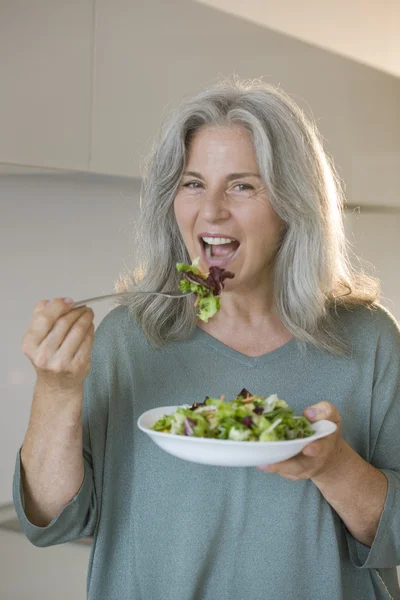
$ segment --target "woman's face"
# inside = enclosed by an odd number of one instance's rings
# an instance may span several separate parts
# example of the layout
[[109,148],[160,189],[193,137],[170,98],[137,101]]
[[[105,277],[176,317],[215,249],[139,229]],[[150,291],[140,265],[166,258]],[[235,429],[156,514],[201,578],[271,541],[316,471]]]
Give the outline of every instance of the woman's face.
[[208,269],[213,265],[228,269],[235,274],[235,278],[226,282],[226,288],[233,289],[239,285],[267,282],[283,224],[271,206],[266,188],[260,176],[251,136],[244,126],[240,124],[228,127],[202,127],[193,137],[188,151],[186,167],[174,203],[175,216],[191,260],[199,256],[202,264]]

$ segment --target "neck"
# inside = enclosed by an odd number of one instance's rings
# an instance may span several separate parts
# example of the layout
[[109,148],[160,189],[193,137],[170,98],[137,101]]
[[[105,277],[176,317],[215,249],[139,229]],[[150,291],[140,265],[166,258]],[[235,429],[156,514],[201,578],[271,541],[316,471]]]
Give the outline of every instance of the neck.
[[277,331],[282,332],[284,328],[282,324],[273,302],[273,293],[271,288],[261,290],[253,290],[229,291],[223,290],[221,297],[221,309],[207,324],[199,322],[199,326],[208,332],[224,329],[232,331],[248,330],[257,330],[261,327],[264,330]]
[[291,340],[293,336],[282,323],[273,305],[272,296],[268,295],[261,297],[254,294],[246,294],[224,291],[221,300],[221,309],[208,323],[198,322],[197,326],[208,334],[230,347],[248,356],[260,356],[276,349]]

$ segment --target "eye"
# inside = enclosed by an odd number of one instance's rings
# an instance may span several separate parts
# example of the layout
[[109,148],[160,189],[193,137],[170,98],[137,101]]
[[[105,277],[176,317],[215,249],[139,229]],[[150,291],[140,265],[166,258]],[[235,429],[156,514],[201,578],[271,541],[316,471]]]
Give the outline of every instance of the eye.
[[254,187],[252,185],[243,183],[240,183],[235,185],[235,188],[240,187],[242,187],[242,189],[238,191],[253,190],[254,190]]
[[[197,190],[201,189],[203,186],[202,182],[196,181],[191,181],[182,185],[182,187],[193,190]],[[248,190],[254,191],[255,188],[250,184],[245,183],[241,183],[239,184],[235,184],[232,189],[236,190],[236,188],[239,188],[238,192],[250,191]]]
[[200,182],[196,181],[191,181],[193,182],[189,182],[183,185],[183,187],[190,189],[199,189],[198,185],[199,186],[203,185]]

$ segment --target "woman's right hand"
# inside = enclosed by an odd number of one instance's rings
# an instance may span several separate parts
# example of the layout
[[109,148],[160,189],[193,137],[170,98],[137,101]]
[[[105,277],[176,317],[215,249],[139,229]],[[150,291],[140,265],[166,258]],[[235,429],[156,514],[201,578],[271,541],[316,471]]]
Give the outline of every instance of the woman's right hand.
[[36,371],[38,382],[57,390],[66,392],[80,390],[90,370],[90,356],[94,338],[93,310],[85,306],[72,310],[74,303],[67,303],[61,298],[56,298],[49,303],[45,300],[39,301],[35,306],[32,320],[22,340],[22,351],[31,361]]

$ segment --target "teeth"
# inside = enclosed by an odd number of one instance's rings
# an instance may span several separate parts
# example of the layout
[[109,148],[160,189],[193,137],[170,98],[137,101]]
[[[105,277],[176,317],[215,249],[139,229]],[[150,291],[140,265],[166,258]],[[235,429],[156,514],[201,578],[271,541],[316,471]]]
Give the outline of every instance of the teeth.
[[231,243],[233,241],[232,238],[216,238],[208,237],[204,237],[201,239],[205,242],[210,245],[218,245]]

